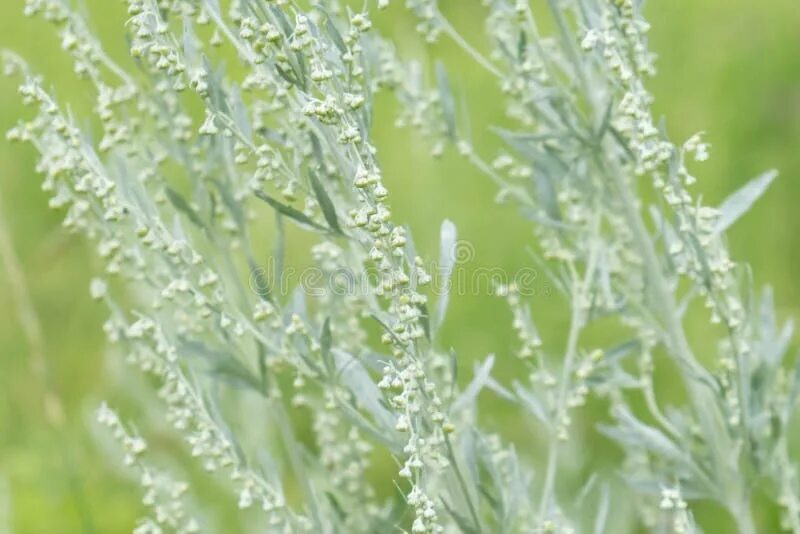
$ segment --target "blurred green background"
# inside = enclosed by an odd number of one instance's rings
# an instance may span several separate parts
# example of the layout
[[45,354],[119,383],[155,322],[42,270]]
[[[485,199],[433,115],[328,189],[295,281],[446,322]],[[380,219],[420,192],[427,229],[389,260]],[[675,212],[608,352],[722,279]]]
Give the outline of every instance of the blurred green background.
[[[31,365],[30,350],[14,305],[10,273],[0,264],[0,445],[0,532],[128,532],[141,511],[138,489],[100,455],[89,430],[89,414],[101,399],[113,394],[114,380],[104,362],[103,307],[89,300],[88,283],[97,266],[90,246],[83,240],[60,229],[60,214],[47,209],[47,195],[40,190],[32,148],[0,142],[0,215],[25,276],[35,311],[43,329],[50,387],[65,407],[65,423],[59,430],[48,425],[42,400],[45,387]],[[699,191],[712,205],[754,175],[774,166],[782,174],[767,195],[730,233],[734,257],[752,264],[758,284],[772,283],[781,317],[800,317],[800,208],[800,3],[795,0],[650,0],[646,9],[652,25],[652,48],[659,54],[659,74],[649,85],[656,97],[656,112],[666,116],[669,131],[676,141],[703,129],[712,144],[712,159],[697,170]],[[393,129],[391,104],[387,99],[375,132],[398,220],[410,224],[418,247],[430,257],[436,257],[439,224],[444,217],[455,221],[461,237],[475,244],[475,266],[499,266],[513,271],[528,263],[521,246],[532,241],[534,236],[513,210],[493,204],[494,187],[451,153],[438,163],[430,160],[424,147],[411,132]],[[93,101],[83,82],[76,79],[51,26],[22,16],[23,0],[3,0],[0,15],[0,46],[23,54],[78,114],[89,112]],[[514,344],[508,312],[502,300],[486,296],[463,296],[453,299],[444,334],[466,363],[496,352],[500,374],[514,373],[510,353]],[[503,112],[493,81],[471,66],[452,70],[452,83],[471,103],[472,124],[490,124]],[[123,2],[85,1],[92,23],[116,57],[124,57]],[[442,0],[455,25],[482,43],[482,10],[474,0]],[[407,50],[421,51],[412,23],[397,5],[377,22]],[[531,303],[549,337],[558,340],[565,318],[558,303],[544,292]],[[23,112],[13,79],[0,79],[0,129],[6,131]],[[482,417],[494,429],[514,428],[515,413],[488,405]],[[451,66],[470,61],[445,41],[429,50],[430,57],[445,57]],[[497,141],[487,131],[474,131],[475,143],[489,154]],[[605,444],[596,451],[614,461],[614,450]]]

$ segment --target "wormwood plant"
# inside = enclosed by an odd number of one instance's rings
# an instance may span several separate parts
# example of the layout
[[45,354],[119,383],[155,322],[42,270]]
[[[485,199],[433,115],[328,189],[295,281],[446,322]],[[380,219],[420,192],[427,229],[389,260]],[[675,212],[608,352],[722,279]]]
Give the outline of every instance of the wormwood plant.
[[[425,40],[450,39],[493,76],[507,101],[508,128],[493,128],[506,147],[497,155],[474,147],[452,96],[446,65],[437,65],[432,85],[372,27],[370,14],[391,4],[386,0],[352,7],[334,0],[313,3],[272,0],[127,0],[126,33],[136,70],[125,69],[107,54],[68,0],[27,0],[25,12],[53,21],[78,73],[94,91],[96,129],[85,128],[18,56],[6,52],[6,73],[22,75],[21,96],[37,113],[10,131],[9,138],[34,144],[51,207],[65,210],[64,225],[95,240],[107,274],[91,283],[91,295],[109,305],[104,331],[128,363],[152,378],[165,417],[211,483],[232,494],[246,532],[618,532],[643,527],[656,532],[700,532],[692,513],[693,502],[712,502],[728,512],[740,533],[758,532],[753,510],[780,509],[782,529],[800,533],[800,486],[787,441],[800,383],[784,361],[793,327],[777,325],[770,292],[756,293],[748,268],[729,259],[724,234],[774,180],[774,171],[754,179],[715,208],[691,194],[690,160],[704,161],[709,148],[700,134],[675,145],[652,117],[645,81],[654,71],[639,0],[549,0],[535,11],[527,0],[483,0],[492,52],[486,56],[456,30],[432,0],[405,0]],[[518,211],[539,239],[533,260],[570,306],[567,339],[537,331],[528,300],[513,284],[497,288],[508,299],[519,340],[516,380],[506,385],[491,377],[493,357],[486,358],[464,388],[457,385],[458,363],[439,339],[449,292],[424,290],[434,276],[445,289],[455,263],[456,227],[446,220],[441,226],[441,257],[434,273],[415,251],[409,230],[393,218],[371,129],[376,92],[392,94],[400,105],[399,125],[418,129],[438,156],[450,145],[498,187],[498,199]],[[125,448],[124,463],[138,470],[148,513],[135,532],[220,530],[193,486],[169,476],[170,466],[150,456],[145,438],[104,403],[97,418]],[[283,225],[295,224],[314,237],[311,253],[327,290],[285,297],[261,274],[263,225],[275,216],[277,269],[283,268]],[[562,474],[565,456],[577,454],[572,421],[590,397],[602,399],[609,412],[593,423],[625,453],[619,470],[628,487],[614,485],[617,474],[588,473],[575,493]],[[540,467],[517,458],[517,444],[483,430],[475,412],[478,394],[485,390],[518,409],[547,442],[547,458]],[[715,353],[701,355],[683,327],[685,313],[704,306]],[[665,408],[654,387],[655,377],[672,369],[681,377],[686,403]],[[595,347],[585,331],[594,324],[612,325],[619,342]],[[340,273],[371,282],[355,291],[335,291]],[[128,298],[113,297],[107,279],[124,279]],[[388,481],[373,476],[377,465],[397,465]],[[237,60],[227,72],[222,66],[233,51]],[[581,456],[592,456],[590,445],[578,443]]]

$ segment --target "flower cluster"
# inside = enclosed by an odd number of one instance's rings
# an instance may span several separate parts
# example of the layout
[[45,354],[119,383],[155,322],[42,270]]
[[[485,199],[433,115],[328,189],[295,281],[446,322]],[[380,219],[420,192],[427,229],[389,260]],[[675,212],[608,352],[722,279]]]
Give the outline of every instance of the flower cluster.
[[124,426],[119,417],[107,404],[103,403],[97,411],[97,421],[110,430],[114,438],[121,443],[125,452],[124,463],[128,466],[135,466],[140,474],[140,483],[145,492],[141,502],[151,510],[152,516],[142,519],[133,531],[137,534],[160,534],[166,530],[184,534],[200,532],[200,523],[189,514],[183,499],[189,488],[187,483],[172,480],[164,473],[145,464],[141,458],[147,448],[145,440],[140,436],[133,434]]

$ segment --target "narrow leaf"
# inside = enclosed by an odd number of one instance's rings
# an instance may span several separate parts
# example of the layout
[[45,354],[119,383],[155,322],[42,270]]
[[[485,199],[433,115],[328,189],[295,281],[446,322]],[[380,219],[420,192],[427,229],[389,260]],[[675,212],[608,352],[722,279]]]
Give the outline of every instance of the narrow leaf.
[[313,191],[322,211],[323,215],[331,229],[333,231],[338,234],[344,234],[339,224],[334,204],[331,200],[317,176],[313,171],[309,170],[309,175]]
[[419,317],[419,321],[423,329],[426,338],[429,342],[431,339],[431,332],[429,312],[426,303],[421,303],[416,305],[420,313]]
[[202,64],[201,55],[198,49],[197,40],[192,27],[192,22],[191,17],[185,16],[183,22],[183,44],[184,60],[187,65],[193,67]]
[[453,403],[451,407],[452,413],[457,413],[463,409],[472,407],[475,403],[478,395],[487,383],[490,377],[491,370],[495,359],[494,355],[489,355],[483,364],[476,369],[474,378],[467,387]]
[[540,400],[536,397],[534,393],[528,390],[518,382],[516,380],[513,385],[514,389],[524,408],[526,408],[529,413],[541,421],[542,423],[549,424],[550,420],[546,409]]
[[652,452],[666,459],[689,465],[692,461],[675,443],[655,427],[649,426],[637,419],[626,409],[619,409],[617,412],[618,426],[598,425],[600,432],[621,444],[634,448],[641,448]]
[[283,221],[283,217],[280,212],[276,211],[275,215],[276,221],[275,220],[276,233],[274,253],[276,273],[283,273],[285,259],[286,243],[285,231]]
[[301,225],[325,232],[329,231],[329,229],[320,224],[317,223],[300,211],[290,206],[284,204],[261,191],[256,191],[255,194],[258,198],[264,201],[277,211],[293,220]]
[[[211,178],[210,180],[214,185],[218,191],[225,205],[228,209],[237,224],[241,229],[245,224],[245,216],[240,202],[235,199],[231,193],[230,189],[219,180]],[[212,208],[209,213],[216,213]]]
[[403,443],[395,438],[395,433],[389,433],[382,429],[379,429],[360,412],[349,404],[343,402],[339,405],[342,410],[343,415],[349,419],[351,423],[357,426],[366,434],[370,436],[376,441],[384,444],[394,454],[402,453]]
[[277,23],[286,37],[290,37],[294,30],[283,12],[279,7],[275,6],[270,6],[270,11],[274,19]]
[[261,382],[252,372],[240,362],[231,356],[217,361],[210,370],[211,373],[219,377],[233,386],[252,390],[262,392]]
[[610,97],[599,127],[597,128],[596,141],[598,144],[602,143],[604,137],[607,132],[611,122],[613,108],[615,102],[613,97],[614,96]]
[[461,531],[467,534],[477,534],[478,532],[476,529],[466,517],[460,514],[451,507],[443,497],[441,500],[446,510],[453,518]]
[[771,170],[750,181],[741,188],[729,196],[719,207],[721,214],[714,231],[716,235],[721,234],[750,209],[752,206],[764,193],[777,176],[777,171]]
[[341,54],[346,54],[348,49],[341,34],[335,24],[331,16],[322,5],[317,4],[315,7],[324,13],[325,17],[325,28],[331,39]]
[[331,355],[332,337],[330,327],[330,318],[326,318],[322,328],[320,339],[320,346],[322,361],[329,375],[333,375],[335,368],[335,363]]
[[598,504],[598,508],[594,528],[594,534],[601,534],[607,531],[607,526],[610,504],[610,492],[608,486],[603,486],[601,493],[600,500]]
[[448,304],[451,279],[452,274],[456,260],[457,232],[455,225],[449,220],[445,219],[442,223],[440,233],[439,280],[437,280],[437,287],[441,288],[441,293],[438,299],[436,313],[433,326],[434,331],[438,331],[444,320]]
[[201,228],[206,227],[200,218],[195,209],[191,207],[184,197],[179,193],[170,187],[166,187],[165,192],[172,205],[178,210],[186,215],[192,223]]
[[317,162],[319,170],[325,173],[326,165],[323,153],[322,147],[318,138],[315,134],[311,133],[310,137],[313,155]]
[[357,358],[345,351],[334,348],[331,351],[335,364],[335,368],[342,382],[352,393],[358,406],[366,410],[380,426],[383,432],[392,431],[395,423],[393,415],[385,408],[381,401],[383,396],[367,370]]

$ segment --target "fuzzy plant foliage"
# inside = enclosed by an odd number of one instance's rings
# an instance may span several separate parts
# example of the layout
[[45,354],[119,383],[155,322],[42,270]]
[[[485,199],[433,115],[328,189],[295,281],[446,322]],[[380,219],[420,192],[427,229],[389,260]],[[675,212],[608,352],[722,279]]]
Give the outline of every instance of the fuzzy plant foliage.
[[[473,44],[446,19],[435,0],[379,0],[349,4],[336,0],[126,0],[128,19],[120,21],[132,58],[113,59],[69,0],[27,0],[25,13],[52,21],[78,74],[95,99],[94,115],[82,120],[16,55],[5,53],[5,71],[21,77],[20,96],[34,111],[7,135],[35,146],[51,207],[64,212],[64,226],[94,241],[106,272],[91,283],[91,295],[109,306],[104,329],[116,355],[147,377],[141,403],[152,405],[182,446],[166,451],[199,467],[190,484],[172,479],[174,466],[105,403],[97,417],[124,450],[124,463],[139,474],[147,516],[133,529],[139,533],[224,531],[194,483],[218,488],[245,532],[436,533],[701,532],[694,505],[713,506],[742,534],[764,531],[757,518],[777,510],[781,528],[800,534],[800,482],[788,439],[800,389],[800,379],[785,358],[793,328],[777,324],[770,291],[755,291],[748,267],[730,259],[724,233],[765,191],[776,174],[758,176],[715,208],[692,194],[694,164],[709,157],[701,134],[675,144],[653,116],[646,81],[655,71],[640,0],[482,1],[488,38]],[[566,305],[567,336],[538,330],[533,319],[544,314],[514,283],[495,288],[507,299],[518,340],[512,381],[505,383],[492,375],[494,357],[486,357],[470,375],[440,338],[448,302],[447,279],[454,270],[457,231],[449,220],[441,224],[441,258],[420,258],[408,230],[392,215],[388,183],[371,133],[378,93],[395,99],[398,126],[415,129],[436,157],[450,147],[497,187],[498,199],[536,234],[530,262],[547,275]],[[489,71],[507,104],[502,127],[470,123],[456,105],[446,62],[426,71],[372,27],[371,16],[385,8],[411,11],[422,41],[451,40],[474,67]],[[270,255],[279,274],[284,267],[284,229],[292,224],[308,235],[318,290],[279,291],[260,267]],[[531,444],[486,431],[477,413],[478,398],[492,396],[520,414],[544,452],[538,460],[527,453]],[[618,450],[618,465],[567,476],[565,464],[586,462],[594,452],[573,421],[587,418]],[[470,129],[492,129],[502,141],[502,151],[491,153],[472,143]],[[666,406],[655,385],[660,373],[671,373],[682,401]],[[707,320],[701,352],[683,324],[691,311]],[[587,331],[597,325],[614,333],[616,341],[597,346]],[[264,251],[264,226],[274,229],[276,248]],[[340,291],[342,272],[358,282],[356,290]]]

